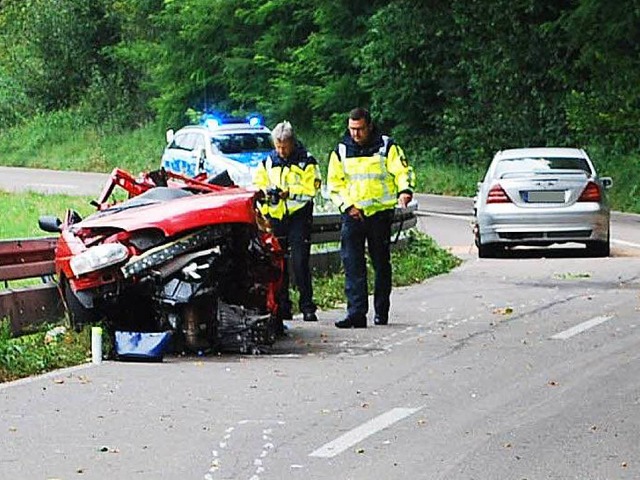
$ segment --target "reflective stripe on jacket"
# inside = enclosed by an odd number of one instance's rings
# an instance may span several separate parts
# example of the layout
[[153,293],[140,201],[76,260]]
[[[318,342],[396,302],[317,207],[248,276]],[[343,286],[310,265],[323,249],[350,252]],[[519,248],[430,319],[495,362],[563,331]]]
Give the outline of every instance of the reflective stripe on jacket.
[[254,184],[266,194],[269,189],[277,188],[288,193],[288,197],[279,201],[276,205],[272,204],[267,196],[260,209],[263,213],[277,219],[281,219],[286,215],[291,214],[301,209],[309,202],[313,200],[321,184],[320,170],[314,157],[305,150],[301,145],[297,145],[290,159],[282,159],[274,150],[264,161],[260,163],[254,175]]
[[378,212],[396,207],[398,192],[413,192],[415,183],[413,170],[408,164],[403,150],[388,137],[381,135],[376,135],[371,145],[364,147],[358,145],[347,135],[334,151],[330,155],[328,171],[327,184],[332,200],[342,213],[352,205],[362,210],[366,217]]

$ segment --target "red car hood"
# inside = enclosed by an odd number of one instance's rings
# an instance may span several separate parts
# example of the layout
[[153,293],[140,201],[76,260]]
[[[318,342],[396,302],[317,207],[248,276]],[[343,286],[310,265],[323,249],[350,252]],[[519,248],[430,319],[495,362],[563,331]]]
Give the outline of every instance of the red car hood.
[[166,236],[172,236],[178,233],[213,224],[236,223],[255,223],[254,200],[255,192],[235,189],[231,192],[219,192],[203,194],[196,194],[192,196],[166,201],[151,205],[132,208],[94,218],[88,218],[74,225],[75,228],[113,228],[128,231],[151,228],[162,230]]

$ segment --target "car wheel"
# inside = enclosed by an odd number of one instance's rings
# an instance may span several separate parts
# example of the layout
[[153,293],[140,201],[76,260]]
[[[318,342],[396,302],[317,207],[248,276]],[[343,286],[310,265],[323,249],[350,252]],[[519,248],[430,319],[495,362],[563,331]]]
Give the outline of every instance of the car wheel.
[[479,244],[478,249],[478,254],[479,258],[498,258],[503,251],[503,248],[499,245],[495,244]]
[[86,309],[77,298],[69,284],[68,279],[62,278],[61,283],[61,287],[64,300],[67,310],[70,323],[73,328],[78,332],[82,330],[85,325],[97,323],[98,317],[92,309]]
[[595,241],[587,243],[586,247],[587,249],[587,254],[592,257],[606,257],[610,256],[610,240],[604,241]]
[[503,249],[499,244],[492,243],[486,244],[481,243],[480,235],[478,230],[476,230],[475,237],[475,244],[478,250],[478,258],[495,258],[499,256]]

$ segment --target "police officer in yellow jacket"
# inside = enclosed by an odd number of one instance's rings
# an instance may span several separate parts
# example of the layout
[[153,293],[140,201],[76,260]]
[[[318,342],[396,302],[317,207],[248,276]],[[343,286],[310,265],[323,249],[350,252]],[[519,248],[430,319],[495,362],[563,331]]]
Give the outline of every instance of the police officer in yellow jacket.
[[391,228],[395,205],[406,207],[413,197],[414,175],[402,149],[388,136],[381,135],[372,122],[369,112],[361,107],[350,111],[348,122],[348,131],[336,148],[330,155],[327,182],[332,201],[337,205],[342,214],[341,241],[341,256],[345,271],[345,291],[347,299],[347,316],[334,324],[339,328],[365,328],[367,324],[368,301],[365,250],[365,239],[375,273],[374,300],[375,317],[373,322],[377,325],[388,324],[392,283],[390,255]]
[[290,123],[286,121],[279,124],[271,131],[275,149],[258,167],[254,175],[254,184],[266,194],[265,201],[262,206],[263,213],[270,219],[274,233],[280,242],[285,252],[290,251],[290,258],[285,258],[285,267],[283,283],[279,296],[279,319],[284,320],[292,318],[289,291],[289,265],[292,266],[296,285],[300,293],[299,307],[305,321],[317,321],[316,306],[313,300],[312,279],[309,265],[311,228],[313,219],[313,201],[321,183],[320,171],[316,160],[295,137],[294,131]]

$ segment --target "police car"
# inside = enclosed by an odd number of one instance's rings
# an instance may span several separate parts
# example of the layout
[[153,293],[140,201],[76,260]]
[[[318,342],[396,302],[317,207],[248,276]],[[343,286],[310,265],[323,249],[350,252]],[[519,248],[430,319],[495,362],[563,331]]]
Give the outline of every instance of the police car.
[[190,177],[194,177],[204,172],[209,177],[213,177],[226,171],[235,184],[242,186],[252,185],[253,172],[262,160],[266,158],[273,149],[270,129],[264,126],[260,117],[254,116],[241,120],[205,115],[200,125],[187,126],[175,132],[169,129],[166,133],[167,145],[162,156],[161,165],[164,169]]

